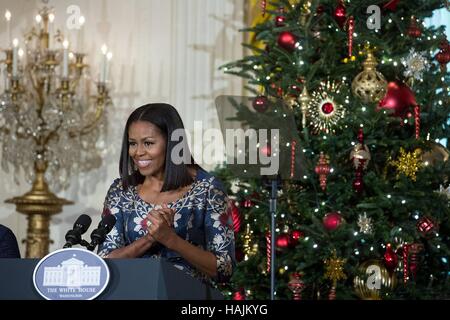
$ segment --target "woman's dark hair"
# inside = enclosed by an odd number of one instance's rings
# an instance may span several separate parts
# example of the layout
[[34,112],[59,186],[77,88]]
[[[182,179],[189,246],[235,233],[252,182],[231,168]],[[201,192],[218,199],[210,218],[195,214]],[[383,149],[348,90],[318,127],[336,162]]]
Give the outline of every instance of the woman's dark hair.
[[[128,132],[132,123],[139,121],[146,121],[154,125],[159,129],[166,140],[165,168],[164,175],[164,183],[160,192],[179,189],[192,183],[193,179],[188,170],[189,167],[200,168],[194,161],[187,144],[183,123],[181,118],[176,109],[172,105],[161,103],[155,103],[142,106],[133,111],[128,119],[124,130],[119,170],[124,189],[143,183],[145,178],[134,166],[129,154],[129,139]],[[183,158],[189,161],[183,161],[179,164],[175,164],[171,156],[173,148],[179,143],[184,143],[181,154],[183,151],[189,153],[179,155]],[[182,129],[183,136],[179,139],[182,141],[171,141],[172,133],[178,129]]]

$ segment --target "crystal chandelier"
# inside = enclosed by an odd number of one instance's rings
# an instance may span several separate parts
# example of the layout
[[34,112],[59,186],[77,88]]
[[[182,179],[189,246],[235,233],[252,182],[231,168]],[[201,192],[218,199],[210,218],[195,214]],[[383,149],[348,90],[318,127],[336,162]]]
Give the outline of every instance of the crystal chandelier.
[[43,257],[48,251],[49,241],[49,224],[51,215],[61,212],[63,205],[73,203],[57,197],[50,190],[57,192],[68,187],[71,178],[83,172],[98,168],[101,164],[107,127],[106,113],[111,103],[108,92],[107,74],[109,61],[112,55],[107,52],[106,45],[102,49],[102,63],[99,81],[94,83],[90,78],[89,67],[85,62],[85,54],[74,49],[70,52],[70,45],[60,30],[54,31],[55,16],[51,7],[44,6],[36,17],[37,26],[25,34],[22,43],[17,39],[12,40],[10,31],[11,13],[6,10],[5,19],[7,26],[8,47],[4,51],[5,59],[0,61],[2,84],[0,88],[0,141],[2,145],[1,168],[8,173],[11,167],[16,183],[23,176],[32,186],[31,191],[22,196],[5,201],[16,205],[17,211],[28,215],[27,247],[26,257]]

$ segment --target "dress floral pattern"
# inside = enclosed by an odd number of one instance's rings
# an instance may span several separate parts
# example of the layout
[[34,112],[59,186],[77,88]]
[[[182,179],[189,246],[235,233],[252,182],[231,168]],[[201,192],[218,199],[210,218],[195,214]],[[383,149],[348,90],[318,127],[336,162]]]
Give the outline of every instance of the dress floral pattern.
[[[142,258],[157,257],[162,257],[173,263],[176,267],[206,281],[213,280],[220,283],[228,282],[231,276],[236,263],[235,258],[234,232],[230,212],[227,208],[228,198],[219,180],[202,170],[198,170],[196,179],[187,193],[177,200],[167,205],[175,211],[174,220],[174,227],[177,234],[182,238],[197,246],[214,253],[217,259],[217,279],[209,279],[198,271],[176,252],[169,249],[159,244],[153,245],[151,249],[142,256]],[[111,214],[116,217],[116,224],[106,238],[105,242],[99,246],[98,254],[105,258],[111,251],[128,245],[147,234],[146,226],[141,225],[148,213],[159,206],[146,202],[139,197],[136,186],[130,186],[127,190],[123,189],[121,179],[117,178],[112,184],[107,194],[104,205],[103,215]]]

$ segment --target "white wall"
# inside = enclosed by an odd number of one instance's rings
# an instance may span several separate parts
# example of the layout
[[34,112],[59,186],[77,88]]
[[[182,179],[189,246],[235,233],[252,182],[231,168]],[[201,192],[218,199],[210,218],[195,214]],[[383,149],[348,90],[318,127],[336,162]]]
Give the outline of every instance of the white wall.
[[[179,111],[188,130],[192,132],[194,121],[203,121],[203,128],[219,127],[213,99],[221,94],[242,94],[242,81],[237,77],[224,75],[218,68],[222,64],[242,57],[242,34],[237,30],[243,26],[244,0],[126,0],[53,0],[48,3],[55,8],[57,28],[64,27],[67,16],[66,10],[69,5],[78,5],[86,19],[84,35],[84,47],[88,54],[88,61],[92,68],[92,76],[97,77],[100,63],[100,47],[105,42],[113,53],[111,76],[114,84],[112,95],[114,105],[109,116],[109,134],[103,168],[72,179],[71,188],[57,195],[73,201],[75,205],[65,207],[63,212],[53,217],[51,225],[51,237],[54,241],[49,251],[62,248],[65,232],[70,229],[77,216],[84,212],[92,216],[93,223],[87,235],[91,232],[98,222],[106,192],[112,180],[118,176],[118,165],[122,131],[127,117],[134,108],[150,102],[166,102],[175,106]],[[0,223],[7,225],[14,231],[20,241],[25,238],[27,225],[25,216],[15,212],[14,206],[3,203],[5,199],[21,195],[28,191],[30,186],[23,182],[18,186],[13,182],[12,173],[0,172]],[[13,17],[13,37],[19,37],[32,26],[41,1],[19,0],[2,0],[0,6],[0,48],[4,48],[7,41],[3,16],[6,9],[11,10]],[[75,31],[68,33],[71,41],[76,39]],[[24,245],[20,243],[21,254],[25,254]]]

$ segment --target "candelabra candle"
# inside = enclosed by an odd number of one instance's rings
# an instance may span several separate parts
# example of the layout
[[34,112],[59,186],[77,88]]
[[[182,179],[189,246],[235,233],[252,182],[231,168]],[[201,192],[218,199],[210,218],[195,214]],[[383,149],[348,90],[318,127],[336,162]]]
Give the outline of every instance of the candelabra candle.
[[100,75],[100,81],[101,83],[105,83],[106,79],[107,58],[107,46],[104,44],[101,49],[102,53],[102,65]]
[[83,52],[84,48],[83,44],[84,40],[84,29],[83,27],[85,23],[85,19],[84,16],[80,16],[78,22],[79,28],[77,36],[77,45],[76,50],[79,52]]
[[63,53],[63,61],[62,78],[64,78],[64,79],[68,77],[68,51],[69,43],[66,39],[63,43],[63,48],[64,46]]
[[12,46],[11,45],[11,16],[12,16],[10,11],[8,10],[7,9],[5,13],[6,25],[6,29],[7,39],[8,47]]
[[110,66],[110,62],[112,58],[112,53],[110,52],[108,52],[106,56],[106,63],[105,74],[105,78],[104,80],[105,82],[108,81],[109,77]]
[[55,18],[54,14],[50,13],[48,16],[48,47],[51,48],[52,46],[52,38],[54,35],[54,22]]
[[13,47],[12,66],[12,75],[13,77],[17,77],[18,73],[18,45],[19,41],[16,39],[14,39],[13,42]]

